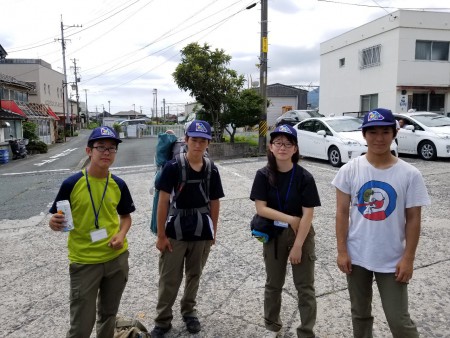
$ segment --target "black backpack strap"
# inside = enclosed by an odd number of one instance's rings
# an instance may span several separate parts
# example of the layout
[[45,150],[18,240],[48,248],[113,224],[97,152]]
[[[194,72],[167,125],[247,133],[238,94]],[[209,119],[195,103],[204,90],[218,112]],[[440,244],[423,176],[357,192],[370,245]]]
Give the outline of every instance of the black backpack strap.
[[[188,183],[197,183],[197,181],[200,183],[199,187],[201,193],[204,199],[205,203],[208,207],[209,209],[209,204],[210,200],[209,196],[210,188],[211,168],[211,160],[208,158],[203,157],[204,169],[203,173],[204,172],[206,177],[204,179],[200,180],[188,180]],[[204,188],[203,185],[202,183],[204,183]]]
[[[197,213],[197,223],[195,233],[196,236],[201,236],[203,229],[203,221],[202,214],[210,212],[209,198],[212,164],[210,159],[206,157],[203,158],[204,164],[204,171],[206,179],[189,180],[187,170],[187,161],[185,153],[179,153],[175,158],[177,162],[179,174],[179,181],[174,195],[170,204],[168,216],[174,216],[174,228],[177,240],[181,240],[183,238],[181,221],[180,220],[181,216]],[[199,189],[205,201],[205,206],[200,208],[192,209],[180,209],[176,208],[176,201],[186,184],[190,184],[192,183],[199,183]],[[203,183],[205,183],[205,189],[203,189]]]

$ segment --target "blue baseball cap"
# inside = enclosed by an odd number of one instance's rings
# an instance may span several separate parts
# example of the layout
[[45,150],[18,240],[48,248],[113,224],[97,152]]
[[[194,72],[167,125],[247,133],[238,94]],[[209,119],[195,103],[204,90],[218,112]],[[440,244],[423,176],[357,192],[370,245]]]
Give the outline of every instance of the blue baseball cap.
[[211,127],[208,122],[201,120],[193,120],[189,125],[186,131],[186,135],[190,137],[195,137],[204,138],[210,140],[212,139],[211,132]]
[[391,110],[382,108],[376,108],[376,109],[367,113],[364,117],[363,122],[361,126],[361,128],[365,128],[375,126],[395,126],[396,124],[395,119]]
[[297,143],[298,143],[297,134],[295,130],[292,126],[285,124],[286,125],[281,125],[275,128],[270,134],[271,138],[274,138],[275,136],[282,135],[292,138]]
[[94,129],[91,133],[88,140],[88,144],[90,141],[94,141],[102,139],[110,139],[116,141],[117,143],[121,143],[122,141],[117,135],[115,131],[111,128],[107,126],[102,126]]

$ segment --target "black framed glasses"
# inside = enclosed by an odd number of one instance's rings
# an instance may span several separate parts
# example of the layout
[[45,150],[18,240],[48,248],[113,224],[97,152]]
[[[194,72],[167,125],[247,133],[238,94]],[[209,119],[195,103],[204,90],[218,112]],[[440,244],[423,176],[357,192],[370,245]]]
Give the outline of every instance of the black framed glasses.
[[98,146],[94,146],[96,147],[91,147],[102,153],[108,150],[110,154],[111,153],[117,153],[117,147],[112,147]]
[[287,149],[291,148],[295,145],[293,143],[287,142],[276,141],[272,143],[276,148],[281,148],[283,146]]

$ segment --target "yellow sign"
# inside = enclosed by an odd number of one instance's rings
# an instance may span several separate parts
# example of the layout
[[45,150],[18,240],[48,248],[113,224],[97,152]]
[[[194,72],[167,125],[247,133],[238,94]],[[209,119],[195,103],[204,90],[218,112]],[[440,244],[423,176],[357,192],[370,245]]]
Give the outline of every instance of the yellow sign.
[[266,37],[262,37],[262,52],[264,53],[268,53],[268,38]]
[[265,120],[260,120],[259,125],[259,136],[261,136],[265,137],[267,134],[267,121]]

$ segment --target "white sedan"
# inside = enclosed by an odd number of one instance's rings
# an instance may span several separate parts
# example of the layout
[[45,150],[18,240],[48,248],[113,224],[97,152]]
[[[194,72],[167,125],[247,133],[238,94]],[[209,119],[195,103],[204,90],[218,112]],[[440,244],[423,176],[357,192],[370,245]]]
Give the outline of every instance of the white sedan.
[[399,131],[397,136],[398,142],[398,152],[408,154],[418,155],[424,160],[434,160],[438,157],[450,157],[450,118],[440,114],[429,112],[416,112],[412,113],[408,113],[394,114],[396,119],[404,125]]
[[[302,121],[294,126],[297,133],[299,146],[299,151],[302,156],[328,160],[332,166],[337,167],[347,162],[351,159],[367,153],[367,144],[362,134],[361,126],[362,121],[356,117],[346,116],[334,116],[332,117],[310,118]],[[397,154],[397,145],[392,141],[391,150],[394,154]]]

